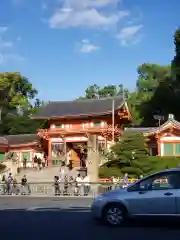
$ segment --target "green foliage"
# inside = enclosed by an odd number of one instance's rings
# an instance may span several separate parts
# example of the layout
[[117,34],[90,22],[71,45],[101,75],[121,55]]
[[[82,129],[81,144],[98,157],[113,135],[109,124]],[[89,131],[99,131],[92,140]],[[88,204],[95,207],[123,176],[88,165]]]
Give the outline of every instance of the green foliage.
[[17,134],[32,133],[36,133],[38,128],[44,123],[40,121],[31,120],[28,116],[39,111],[43,107],[44,103],[36,97],[34,104],[32,106],[32,101],[37,94],[37,90],[33,88],[32,84],[30,83],[28,79],[23,76],[19,73],[11,72],[5,73],[0,73],[0,106],[2,109],[2,119],[0,131],[1,134]]
[[32,84],[30,83],[28,79],[21,75],[20,73],[16,72],[7,72],[3,73],[0,73],[0,89],[3,93],[4,90],[5,94],[3,95],[1,95],[1,101],[7,101],[8,103],[11,107],[22,106],[27,106],[29,103],[29,99],[33,99],[37,93],[37,90],[33,88]]
[[[180,157],[166,157],[152,156],[148,156],[148,160],[150,167],[148,172],[142,174],[145,175],[143,176],[147,175],[167,169],[172,168],[177,168],[180,162]],[[127,170],[125,166],[122,173],[122,171],[120,167],[116,166],[117,167],[113,166],[113,168],[110,163],[108,168],[107,165],[105,165],[100,167],[99,176],[102,178],[108,178],[113,176],[122,177],[123,177],[124,171],[125,169],[125,172],[128,172],[129,177],[135,178],[139,177],[139,172],[136,173],[134,168],[132,167],[128,167]]]
[[109,97],[120,96],[127,98],[129,94],[129,93],[128,89],[124,88],[122,84],[118,85],[120,86],[112,85],[108,85],[101,88],[101,87],[96,84],[89,86],[85,91],[85,95],[84,97],[80,97],[77,99],[97,99]]
[[167,169],[172,168],[177,168],[179,165],[180,161],[180,157],[166,157],[154,156],[150,156],[149,159],[151,162],[153,167],[151,171],[152,172],[156,172]]
[[123,175],[119,168],[115,167],[111,167],[103,166],[101,168],[100,166],[99,173],[99,177],[102,178],[108,178],[113,176],[118,177],[123,177]]
[[0,131],[2,132],[0,133],[6,135],[10,134],[12,135],[21,134],[33,134],[37,133],[37,129],[42,128],[43,128],[44,121],[37,121],[30,119],[28,115],[26,114],[25,114],[21,116],[12,115],[8,115],[4,117],[4,124],[2,124]]
[[152,166],[151,165],[149,161],[148,154],[148,150],[143,134],[139,133],[131,132],[125,132],[123,136],[120,141],[113,145],[109,154],[108,157],[109,160],[107,164],[107,167],[117,167],[119,168],[121,173],[128,173],[135,176],[138,176],[142,174],[145,174],[150,171]]

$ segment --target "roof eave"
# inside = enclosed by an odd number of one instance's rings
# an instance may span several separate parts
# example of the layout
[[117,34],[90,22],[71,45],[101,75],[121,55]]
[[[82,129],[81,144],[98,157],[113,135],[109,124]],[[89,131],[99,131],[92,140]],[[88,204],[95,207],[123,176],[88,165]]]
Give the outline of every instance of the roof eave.
[[33,146],[34,146],[36,145],[40,143],[36,142],[32,142],[30,143],[26,143],[20,144],[22,143],[18,144],[9,144],[9,148],[20,147]]
[[[37,120],[40,119],[38,120],[42,119],[42,120],[44,119],[49,120],[53,119],[53,120],[57,119],[72,118],[82,118],[98,116],[99,117],[112,114],[112,110],[111,110],[107,112],[97,113],[85,114],[75,115],[63,116],[59,116],[45,117],[46,116],[40,117],[32,117],[30,118],[35,120],[36,118]],[[122,106],[123,105],[119,106],[119,107],[115,109],[115,111],[120,109]]]

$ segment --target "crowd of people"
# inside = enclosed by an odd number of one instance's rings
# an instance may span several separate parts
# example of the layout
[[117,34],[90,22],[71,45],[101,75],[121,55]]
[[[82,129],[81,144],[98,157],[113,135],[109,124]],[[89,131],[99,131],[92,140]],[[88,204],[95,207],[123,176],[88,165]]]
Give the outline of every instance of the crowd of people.
[[89,194],[90,188],[89,178],[88,178],[87,174],[82,175],[77,172],[73,167],[71,161],[67,167],[64,162],[61,165],[59,175],[54,177],[54,182],[53,187],[54,185],[54,191],[55,195],[85,195],[85,196]]
[[11,173],[8,173],[10,174],[6,177],[4,174],[1,181],[1,194],[4,195],[20,195],[18,194],[25,195],[29,195],[31,192],[29,184],[28,184],[26,175],[23,176],[21,180],[21,181],[20,185],[15,178],[14,179]]
[[[84,195],[84,196],[88,195],[88,194],[90,190],[90,185],[88,176],[84,173],[84,175],[79,174],[76,170],[72,165],[72,164],[71,160],[70,162],[67,166],[64,161],[60,167],[59,173],[55,176],[54,177],[53,188],[55,196],[60,195]],[[30,185],[27,180],[27,176],[25,174],[22,178],[20,183],[18,182],[17,181],[15,177],[14,178],[10,172],[8,176],[4,175],[1,180],[1,194],[4,195],[30,195],[31,193]]]
[[[34,168],[35,168],[39,171],[44,168],[47,167],[47,156],[45,154],[41,153],[37,154],[39,155],[35,155],[33,160],[34,164]],[[24,157],[23,160],[23,168],[26,169],[27,167],[27,157]]]

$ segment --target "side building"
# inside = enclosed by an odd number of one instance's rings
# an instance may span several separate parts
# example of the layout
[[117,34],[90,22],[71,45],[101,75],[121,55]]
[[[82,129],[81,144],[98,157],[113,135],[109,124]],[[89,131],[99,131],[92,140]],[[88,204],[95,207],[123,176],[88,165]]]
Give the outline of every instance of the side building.
[[17,167],[22,167],[23,165],[23,160],[26,156],[27,162],[27,167],[34,167],[34,163],[33,160],[35,155],[40,154],[44,151],[41,147],[40,141],[40,137],[36,134],[21,134],[19,135],[6,135],[0,138],[0,162],[4,162],[6,164],[4,165],[9,165],[9,159],[10,159],[16,162]]
[[165,123],[158,127],[138,128],[128,128],[124,131],[142,132],[143,134],[147,139],[150,155],[157,156],[155,155],[162,156],[180,156],[180,122],[176,121],[173,114],[169,114],[168,119]]

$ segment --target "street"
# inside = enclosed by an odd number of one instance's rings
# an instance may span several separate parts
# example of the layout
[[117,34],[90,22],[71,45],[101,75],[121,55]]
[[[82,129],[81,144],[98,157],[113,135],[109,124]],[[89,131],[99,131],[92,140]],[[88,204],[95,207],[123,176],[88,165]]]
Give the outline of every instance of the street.
[[134,223],[130,223],[126,227],[120,228],[110,228],[96,223],[91,220],[89,209],[85,208],[73,208],[69,209],[65,209],[61,211],[56,210],[54,211],[47,210],[43,211],[38,211],[8,210],[0,211],[1,238],[4,239],[10,240],[16,237],[18,239],[35,240],[44,239],[42,240],[55,239],[64,239],[69,240],[74,239],[85,240],[97,240],[101,239],[105,240],[122,238],[123,239],[130,239],[149,240],[161,238],[164,240],[169,239],[179,239],[180,230],[176,227],[170,226],[168,229],[167,226],[159,226],[156,224]]
[[90,206],[92,202],[92,198],[80,197],[55,197],[47,197],[42,196],[38,197],[28,196],[0,196],[0,210],[7,209],[25,209],[30,208],[30,209],[38,207],[56,207],[66,209],[72,207],[86,207]]

